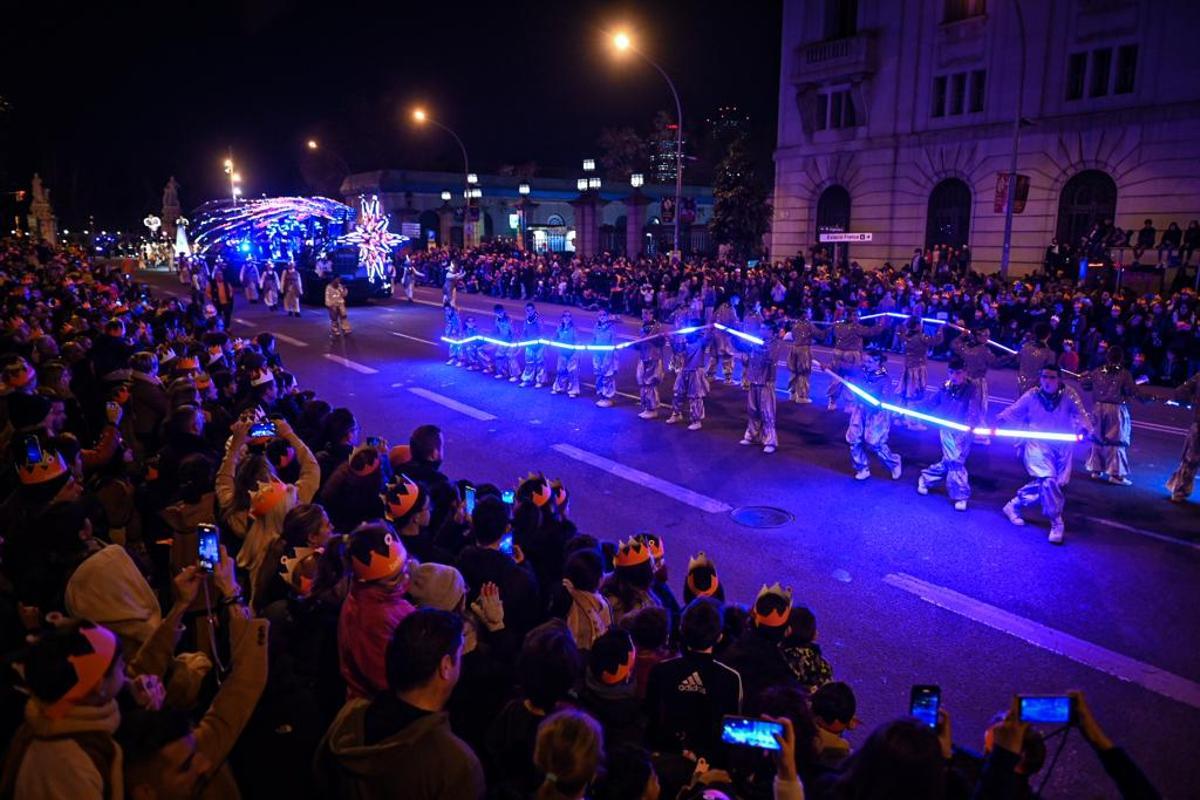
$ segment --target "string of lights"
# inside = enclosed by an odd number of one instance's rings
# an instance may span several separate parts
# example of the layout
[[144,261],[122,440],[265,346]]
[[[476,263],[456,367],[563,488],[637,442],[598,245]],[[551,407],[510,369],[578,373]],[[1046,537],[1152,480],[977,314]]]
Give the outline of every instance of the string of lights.
[[353,209],[337,201],[321,197],[277,197],[245,200],[235,206],[229,205],[211,209],[204,209],[193,226],[195,251],[201,254],[232,239],[242,240],[252,235],[265,232],[270,226],[277,226],[290,219],[301,222],[313,219],[340,221],[353,217]]

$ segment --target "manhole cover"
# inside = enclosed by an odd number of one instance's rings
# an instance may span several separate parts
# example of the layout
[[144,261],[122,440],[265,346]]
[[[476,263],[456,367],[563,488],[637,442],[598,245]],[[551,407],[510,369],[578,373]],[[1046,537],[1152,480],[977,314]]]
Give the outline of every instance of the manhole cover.
[[782,509],[768,506],[747,506],[734,509],[730,514],[734,521],[745,526],[756,528],[767,528],[780,527],[786,525],[794,520],[794,515]]

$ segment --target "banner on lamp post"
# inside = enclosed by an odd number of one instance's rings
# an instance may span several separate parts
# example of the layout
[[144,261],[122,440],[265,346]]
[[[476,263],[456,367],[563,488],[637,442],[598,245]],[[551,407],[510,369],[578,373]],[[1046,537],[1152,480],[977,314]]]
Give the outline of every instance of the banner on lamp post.
[[[1005,213],[1007,201],[1010,173],[1006,172],[997,173],[996,191],[994,201],[994,213]],[[1018,173],[1015,191],[1013,213],[1018,214],[1023,212],[1028,198],[1030,182],[1029,176]]]

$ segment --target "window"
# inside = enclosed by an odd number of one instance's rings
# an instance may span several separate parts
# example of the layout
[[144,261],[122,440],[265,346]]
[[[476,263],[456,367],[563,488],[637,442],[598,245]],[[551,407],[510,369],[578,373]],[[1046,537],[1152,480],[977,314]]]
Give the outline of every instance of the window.
[[970,73],[970,101],[969,110],[973,113],[982,112],[984,108],[985,70],[975,70]]
[[851,128],[857,126],[857,115],[850,90],[839,90],[823,93],[818,93],[816,101],[816,109],[815,130]]
[[935,78],[933,97],[933,102],[932,117],[943,117],[945,114],[945,109],[948,79],[947,76],[940,76]]
[[942,181],[935,186],[929,197],[927,213],[926,246],[949,245],[953,247],[960,247],[967,244],[968,240],[972,201],[971,190],[965,182],[956,178],[951,178]]
[[951,80],[950,109],[949,113],[953,115],[962,115],[964,108],[966,85],[966,73],[958,73],[953,75]]
[[825,0],[824,35],[825,40],[833,40],[851,37],[857,33],[858,0]]
[[1065,244],[1076,245],[1085,237],[1096,222],[1115,219],[1117,187],[1111,176],[1100,170],[1085,170],[1072,177],[1063,187],[1060,197],[1057,232],[1058,242]]
[[1092,61],[1088,95],[1093,98],[1107,95],[1109,91],[1109,79],[1111,67],[1112,53],[1111,48],[1099,49],[1091,52]]
[[847,189],[839,185],[831,185],[824,190],[818,199],[816,221],[817,233],[828,232],[845,232],[849,230],[850,222],[851,198]]
[[945,0],[944,22],[949,23],[985,14],[986,9],[986,0]]
[[1128,94],[1133,92],[1136,72],[1137,55],[1138,49],[1137,45],[1125,45],[1118,48],[1117,55],[1114,94]]
[[1087,63],[1087,53],[1076,53],[1071,55],[1068,60],[1068,66],[1066,100],[1076,100],[1083,97]]
[[825,94],[817,94],[816,99],[816,109],[815,130],[825,130],[828,126],[828,117],[829,95]]

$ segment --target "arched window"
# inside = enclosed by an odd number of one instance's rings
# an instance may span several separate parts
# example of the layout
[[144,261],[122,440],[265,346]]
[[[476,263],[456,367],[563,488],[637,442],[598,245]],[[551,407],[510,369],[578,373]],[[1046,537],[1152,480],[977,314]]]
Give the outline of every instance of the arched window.
[[960,247],[968,244],[972,199],[971,190],[965,182],[956,178],[950,178],[942,181],[936,185],[930,194],[927,211],[926,247],[945,245]]
[[1072,177],[1063,187],[1060,196],[1057,231],[1057,240],[1063,244],[1077,245],[1089,232],[1095,222],[1114,219],[1116,210],[1117,186],[1109,175],[1099,170],[1085,170]]
[[850,223],[851,199],[849,192],[845,187],[838,185],[832,185],[825,189],[818,198],[816,225],[818,234],[825,232],[845,232],[849,230]]
[[565,225],[564,218],[558,214],[551,214],[548,218],[546,224],[548,226],[561,226]]

